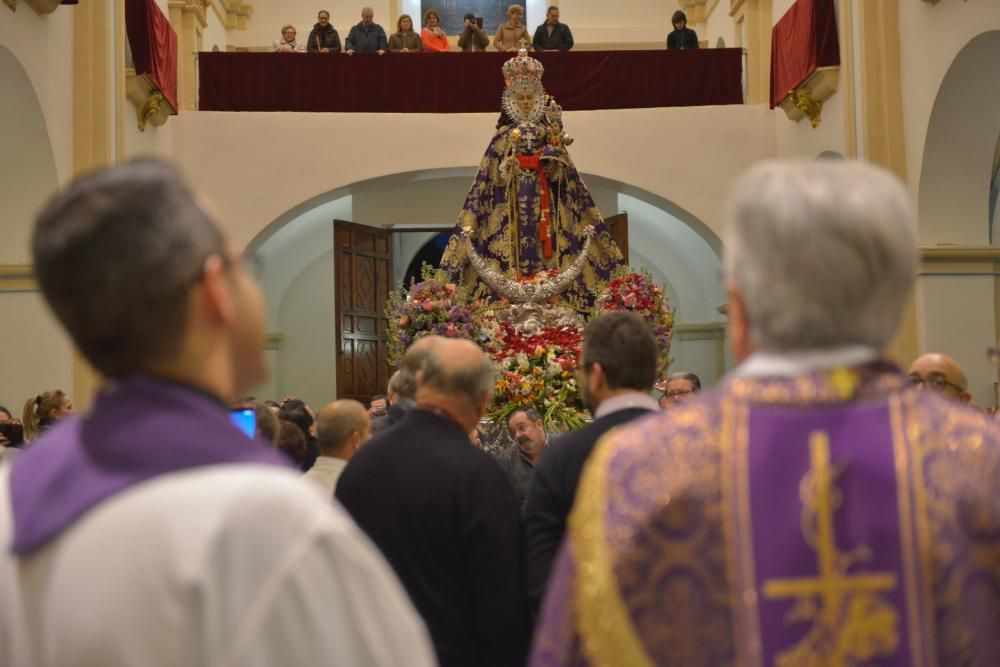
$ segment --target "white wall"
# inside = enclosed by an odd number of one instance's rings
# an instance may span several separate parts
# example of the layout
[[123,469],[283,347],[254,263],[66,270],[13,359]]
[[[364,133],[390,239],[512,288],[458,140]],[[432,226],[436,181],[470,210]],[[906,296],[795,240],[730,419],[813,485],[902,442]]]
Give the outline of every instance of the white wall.
[[284,24],[293,24],[297,30],[297,39],[305,41],[315,22],[318,11],[325,9],[329,11],[331,23],[337,30],[343,43],[351,27],[361,21],[360,12],[363,5],[371,6],[374,10],[374,20],[390,34],[395,31],[394,25],[390,25],[390,2],[386,0],[366,0],[360,3],[317,2],[313,0],[259,0],[253,3],[254,12],[247,24],[247,30],[229,32],[229,42],[235,46],[252,47],[270,46],[272,42],[281,38],[280,29]]
[[72,394],[72,348],[70,342],[44,303],[40,293],[36,291],[0,291],[0,313],[5,314],[0,337],[0,405],[10,408],[17,418],[27,398],[46,390],[58,388]]
[[[273,221],[283,224],[302,211],[305,204],[321,196],[325,202],[335,193],[346,194],[349,185],[394,173],[478,165],[493,128],[495,114],[346,114],[192,113],[176,117],[177,160],[191,181],[210,193],[233,240],[245,246]],[[639,188],[669,200],[718,233],[722,225],[723,193],[751,163],[774,154],[774,123],[769,111],[760,107],[714,107],[566,112],[566,128],[577,139],[570,151],[579,170]],[[295,178],[277,178],[274,164],[296,165]],[[449,205],[443,212],[458,210]]]

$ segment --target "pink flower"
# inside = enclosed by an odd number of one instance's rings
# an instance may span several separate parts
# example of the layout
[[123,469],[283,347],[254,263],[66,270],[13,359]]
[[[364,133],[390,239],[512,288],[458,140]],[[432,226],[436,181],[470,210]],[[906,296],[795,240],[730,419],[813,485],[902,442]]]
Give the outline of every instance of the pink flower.
[[429,300],[422,302],[422,308],[424,312],[428,312],[432,310],[434,307],[434,303]]
[[635,306],[637,302],[637,299],[634,293],[630,293],[624,297],[623,302],[625,306],[631,308]]

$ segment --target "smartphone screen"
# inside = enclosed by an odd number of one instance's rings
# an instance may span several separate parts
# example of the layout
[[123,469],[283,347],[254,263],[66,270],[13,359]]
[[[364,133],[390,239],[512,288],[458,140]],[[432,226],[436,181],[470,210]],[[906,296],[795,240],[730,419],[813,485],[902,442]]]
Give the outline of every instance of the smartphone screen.
[[8,441],[7,446],[12,447],[19,447],[24,443],[23,426],[20,424],[9,422],[0,423],[0,432]]
[[255,437],[256,427],[256,420],[255,411],[251,409],[237,409],[230,411],[230,418],[233,423],[250,438]]

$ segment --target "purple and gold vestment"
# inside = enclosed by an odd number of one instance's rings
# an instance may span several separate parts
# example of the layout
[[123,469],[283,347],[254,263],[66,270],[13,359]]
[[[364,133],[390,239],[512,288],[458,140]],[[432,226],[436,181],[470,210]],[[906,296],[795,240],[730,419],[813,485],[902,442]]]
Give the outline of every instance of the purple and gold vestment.
[[599,444],[586,468],[537,631],[530,665],[699,666],[721,665],[797,667],[1000,665],[1000,427],[984,414],[911,386],[895,369],[879,364],[780,378],[733,378],[715,391],[617,431]]

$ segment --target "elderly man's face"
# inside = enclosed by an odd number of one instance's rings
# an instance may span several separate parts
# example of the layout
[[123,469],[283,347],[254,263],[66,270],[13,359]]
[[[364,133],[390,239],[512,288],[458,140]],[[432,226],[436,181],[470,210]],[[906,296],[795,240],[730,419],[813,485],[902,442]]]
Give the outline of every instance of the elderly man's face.
[[369,9],[363,10],[361,15],[363,24],[368,25],[373,24],[373,14],[374,16],[373,10]]
[[508,420],[508,425],[511,436],[522,450],[529,453],[541,451],[545,442],[545,434],[542,419],[532,422],[524,412],[517,412]]

